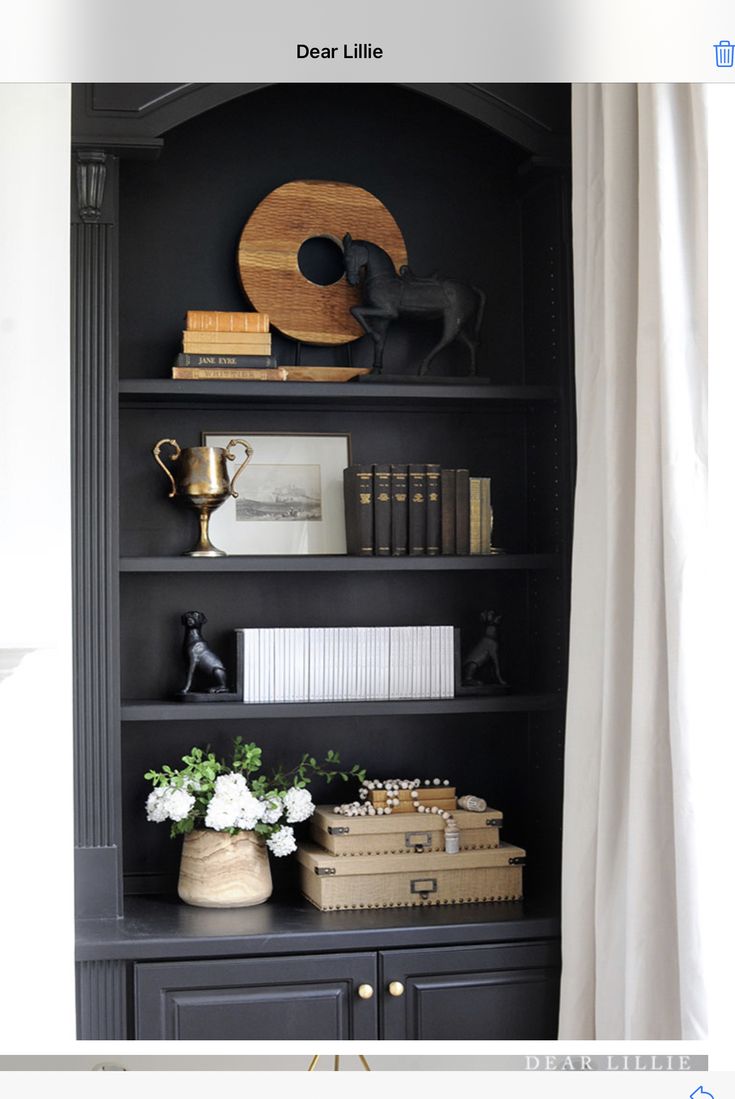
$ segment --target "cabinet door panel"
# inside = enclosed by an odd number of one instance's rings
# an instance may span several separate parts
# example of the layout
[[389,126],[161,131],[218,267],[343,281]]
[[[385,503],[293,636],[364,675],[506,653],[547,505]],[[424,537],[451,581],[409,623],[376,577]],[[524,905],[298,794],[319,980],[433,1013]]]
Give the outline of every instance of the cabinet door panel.
[[[519,943],[473,947],[455,947],[436,950],[388,951],[381,954],[381,1037],[393,1040],[434,1040],[552,1039],[556,1037],[558,1010],[559,952],[558,943]],[[405,987],[402,996],[392,996],[387,989],[391,982],[399,982]]]
[[268,958],[138,964],[135,968],[136,1035],[137,1039],[198,1040],[345,1039],[377,1037],[376,998],[364,1000],[358,996],[358,985],[365,983],[376,988],[376,955],[370,953]]

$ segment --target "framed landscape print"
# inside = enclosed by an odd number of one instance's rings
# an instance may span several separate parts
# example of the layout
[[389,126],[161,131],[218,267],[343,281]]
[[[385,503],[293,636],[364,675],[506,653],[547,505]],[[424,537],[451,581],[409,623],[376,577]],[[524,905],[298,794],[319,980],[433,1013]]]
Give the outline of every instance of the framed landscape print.
[[350,437],[346,434],[286,434],[248,432],[246,425],[226,432],[202,431],[202,446],[225,447],[232,438],[245,438],[253,446],[253,457],[236,484],[237,498],[230,498],[211,516],[210,531],[213,543],[230,554],[272,555],[309,554],[346,554],[343,489],[343,471],[350,463]]

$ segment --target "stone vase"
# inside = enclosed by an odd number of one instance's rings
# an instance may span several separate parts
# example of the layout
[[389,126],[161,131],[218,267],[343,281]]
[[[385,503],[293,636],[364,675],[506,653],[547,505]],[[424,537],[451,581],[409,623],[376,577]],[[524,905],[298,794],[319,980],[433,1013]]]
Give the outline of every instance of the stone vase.
[[185,836],[182,850],[177,895],[187,904],[204,907],[241,907],[257,905],[267,900],[273,891],[267,848],[263,839],[252,832],[241,832],[234,835],[205,829],[193,831]]

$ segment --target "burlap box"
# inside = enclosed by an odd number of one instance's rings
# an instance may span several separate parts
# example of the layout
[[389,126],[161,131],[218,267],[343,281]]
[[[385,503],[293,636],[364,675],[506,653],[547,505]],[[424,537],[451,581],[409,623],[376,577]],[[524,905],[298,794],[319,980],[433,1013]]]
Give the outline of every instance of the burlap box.
[[[314,842],[333,855],[351,855],[414,853],[444,850],[444,832],[447,823],[438,814],[424,813],[406,813],[375,816],[351,817],[335,813],[330,806],[318,806],[311,820],[311,837]],[[454,810],[453,816],[459,828],[460,850],[495,848],[500,844],[499,831],[503,820],[501,811],[489,808],[482,813]]]
[[513,845],[502,844],[497,848],[480,849],[449,854],[443,851],[387,855],[333,855],[312,844],[301,844],[297,852],[302,892],[317,908],[327,911],[441,905],[476,902],[521,900],[523,894],[521,873],[526,851]]

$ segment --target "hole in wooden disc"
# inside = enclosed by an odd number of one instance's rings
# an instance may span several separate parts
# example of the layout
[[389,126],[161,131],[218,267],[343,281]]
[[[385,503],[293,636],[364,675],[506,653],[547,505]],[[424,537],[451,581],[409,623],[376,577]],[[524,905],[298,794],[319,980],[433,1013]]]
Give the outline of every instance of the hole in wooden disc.
[[339,281],[345,272],[343,253],[339,245],[329,237],[317,236],[305,240],[299,249],[297,260],[300,271],[308,281],[317,285],[324,286],[331,285]]

